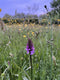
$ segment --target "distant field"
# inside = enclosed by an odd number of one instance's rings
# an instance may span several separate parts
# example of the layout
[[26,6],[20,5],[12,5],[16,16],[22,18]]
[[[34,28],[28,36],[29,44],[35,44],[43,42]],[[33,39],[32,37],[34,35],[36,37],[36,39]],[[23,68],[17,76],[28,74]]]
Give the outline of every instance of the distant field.
[[[52,79],[53,80],[60,80],[60,25],[56,26],[58,25],[54,25],[48,26],[50,25],[44,26],[32,24],[27,24],[29,25],[25,24],[26,25],[20,24],[14,24],[12,25],[6,25],[4,26],[6,30],[5,31],[5,32],[1,30],[0,31],[0,80],[31,80],[29,64],[29,54],[25,54],[27,53],[26,50],[26,46],[28,39],[28,37],[31,38],[32,42],[33,42],[35,50],[35,52],[32,56],[33,64],[33,80],[50,80],[51,77]],[[52,53],[52,64],[51,61],[51,51]]]

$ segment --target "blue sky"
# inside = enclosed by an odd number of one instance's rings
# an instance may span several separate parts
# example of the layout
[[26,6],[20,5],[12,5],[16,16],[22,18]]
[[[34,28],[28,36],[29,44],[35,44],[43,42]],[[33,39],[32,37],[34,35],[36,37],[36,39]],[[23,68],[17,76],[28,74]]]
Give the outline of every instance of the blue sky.
[[[7,13],[11,15],[14,15],[15,14],[15,10],[17,10],[18,13],[22,13],[22,12],[27,14],[28,13],[34,13],[39,15],[42,14],[46,13],[46,10],[44,9],[44,5],[47,5],[50,11],[51,9],[50,2],[52,2],[52,0],[0,0],[0,7],[2,10],[0,13],[0,17],[2,17]],[[32,9],[34,6],[34,4],[36,8],[36,5],[38,9],[39,7],[39,10],[33,11]],[[27,7],[32,7],[31,10],[28,10]]]

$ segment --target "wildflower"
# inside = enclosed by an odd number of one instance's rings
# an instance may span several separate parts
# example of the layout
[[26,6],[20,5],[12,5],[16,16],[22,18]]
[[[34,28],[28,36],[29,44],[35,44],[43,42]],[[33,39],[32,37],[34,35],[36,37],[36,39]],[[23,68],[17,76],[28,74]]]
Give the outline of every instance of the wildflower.
[[10,58],[11,57],[13,57],[15,56],[11,53],[9,53]]
[[50,25],[50,22],[47,23]]
[[45,5],[44,6],[47,10],[47,6]]
[[6,45],[7,45],[8,47],[11,42],[10,40]]
[[1,13],[1,9],[0,7],[0,11]]
[[27,24],[25,24],[25,27],[27,27]]
[[33,71],[32,66],[32,56],[34,52],[34,47],[32,42],[31,39],[28,38],[28,42],[26,48],[28,54],[29,52],[30,57],[29,61],[31,68],[31,80],[33,80],[33,76],[32,75]]
[[55,62],[56,60],[56,59],[54,55],[53,54],[52,58]]
[[21,31],[21,29],[18,30]]
[[33,55],[34,51],[34,47],[32,42],[31,39],[28,39],[28,42],[26,47],[27,53],[27,54],[30,53],[30,55]]
[[45,9],[48,11],[47,7],[48,6],[44,5]]
[[10,65],[10,61],[8,61],[8,65]]
[[56,66],[56,58],[53,54],[52,59],[53,61]]
[[58,26],[60,27],[60,23]]
[[60,21],[60,19],[57,19],[57,21]]
[[27,35],[23,35],[24,39],[26,36]]
[[34,36],[34,32],[32,32],[33,37]]

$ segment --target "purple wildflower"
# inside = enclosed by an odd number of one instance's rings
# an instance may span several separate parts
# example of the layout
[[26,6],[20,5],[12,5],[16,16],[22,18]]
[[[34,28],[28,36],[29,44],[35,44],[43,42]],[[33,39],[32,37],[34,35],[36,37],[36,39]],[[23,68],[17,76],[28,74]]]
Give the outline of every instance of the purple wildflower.
[[10,61],[8,61],[8,65],[10,65]]
[[34,51],[34,47],[32,42],[31,39],[28,39],[28,42],[26,47],[27,53],[27,54],[30,53],[30,55],[33,55]]

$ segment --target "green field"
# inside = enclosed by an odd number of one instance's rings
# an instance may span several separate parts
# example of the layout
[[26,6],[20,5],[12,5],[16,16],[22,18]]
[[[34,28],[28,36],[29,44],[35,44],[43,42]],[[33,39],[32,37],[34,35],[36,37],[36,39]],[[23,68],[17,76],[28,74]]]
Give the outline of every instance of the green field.
[[32,63],[33,68],[32,73],[32,80],[60,80],[60,27],[56,25],[55,27],[54,25],[48,26],[32,25],[24,25],[26,26],[20,25],[5,25],[6,29],[5,32],[1,30],[0,31],[0,80],[31,80],[30,66],[29,61],[29,56],[31,55],[27,54],[26,47],[28,39],[28,37],[31,38],[32,41],[34,45],[35,51],[35,52],[32,56],[32,61],[33,65]]

